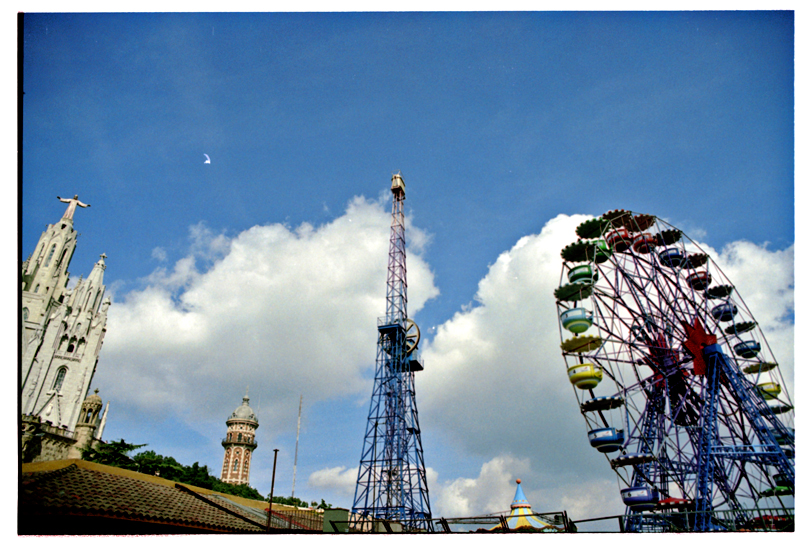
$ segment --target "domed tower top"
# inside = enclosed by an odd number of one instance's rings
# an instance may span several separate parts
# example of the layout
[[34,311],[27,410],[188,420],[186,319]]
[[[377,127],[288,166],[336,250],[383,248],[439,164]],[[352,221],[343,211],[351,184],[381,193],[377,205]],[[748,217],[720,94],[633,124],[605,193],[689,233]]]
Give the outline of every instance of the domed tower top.
[[99,389],[95,389],[95,393],[88,396],[84,401],[82,405],[80,415],[78,420],[78,424],[88,424],[93,426],[97,426],[100,415],[99,414],[102,407],[102,400],[99,395]]
[[246,393],[240,406],[235,409],[226,423],[229,425],[234,422],[248,421],[254,423],[256,428],[258,427],[258,420],[253,410],[249,405],[249,397]]

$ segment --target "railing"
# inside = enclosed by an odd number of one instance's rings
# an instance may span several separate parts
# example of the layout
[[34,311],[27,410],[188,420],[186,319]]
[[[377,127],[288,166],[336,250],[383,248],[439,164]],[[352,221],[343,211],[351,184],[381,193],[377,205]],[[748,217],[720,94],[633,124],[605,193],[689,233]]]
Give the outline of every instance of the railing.
[[[637,532],[694,532],[700,513],[695,511],[669,511],[667,512],[645,512],[628,515],[618,515],[572,521],[579,532],[624,532],[626,521],[634,521]],[[710,531],[750,532],[767,531],[780,531],[787,532],[794,531],[794,508],[763,508],[761,509],[719,510],[711,512],[708,521]],[[745,519],[740,518],[744,513]]]
[[[423,525],[417,519],[412,525],[412,520],[380,519],[361,519],[356,522],[338,521],[330,521],[333,531],[340,533],[344,532],[374,534],[399,533],[454,533],[477,532],[512,532],[508,522],[511,516],[506,513],[473,517],[439,518],[430,518],[422,521]],[[546,513],[525,514],[529,516],[534,516],[547,525],[537,529],[529,528],[518,528],[512,530],[519,532],[525,531],[574,532],[575,530],[568,518],[566,512],[552,512]]]
[[279,511],[274,509],[272,511],[271,527],[278,529],[285,529],[303,531],[312,531],[321,532],[323,528],[324,514],[313,510],[283,510]]
[[55,426],[49,421],[42,422],[40,417],[31,415],[22,415],[22,422],[27,422],[33,424],[37,424],[41,430],[53,435],[73,439],[75,438],[74,432],[62,427]]
[[[572,521],[565,512],[536,513],[532,515],[550,526],[544,529],[553,532],[599,532],[603,533],[624,532],[626,521],[636,520],[639,532],[695,532],[694,524],[699,522],[697,511],[666,511],[662,512],[645,512],[628,515],[616,515]],[[511,529],[509,525],[511,515],[503,513],[482,516],[454,518],[433,518],[425,520],[430,529],[409,526],[411,520],[362,519],[356,523],[345,521],[330,521],[333,532],[367,533],[371,534],[406,533],[522,532],[526,529]],[[712,512],[709,521],[711,531],[750,532],[777,531],[784,532],[794,532],[794,508],[763,508],[738,510],[719,510]]]
[[401,325],[401,320],[395,317],[394,318],[385,316],[381,317],[378,317],[377,322],[377,327],[387,326],[395,324],[397,325]]
[[226,437],[221,439],[221,443],[224,445],[228,444],[233,445],[239,445],[257,447],[258,445],[254,438],[250,442],[246,441],[242,440],[243,441],[230,440]]

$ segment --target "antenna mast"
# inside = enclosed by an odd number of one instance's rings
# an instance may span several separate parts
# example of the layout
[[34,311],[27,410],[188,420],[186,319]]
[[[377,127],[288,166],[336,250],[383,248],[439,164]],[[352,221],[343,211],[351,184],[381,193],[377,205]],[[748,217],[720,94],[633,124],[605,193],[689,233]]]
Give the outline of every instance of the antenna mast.
[[294,465],[292,487],[291,498],[294,499],[295,489],[295,485],[297,466],[297,461],[299,442],[300,424],[301,420],[302,402],[302,394],[301,394],[298,414],[297,429],[296,445],[295,452]]

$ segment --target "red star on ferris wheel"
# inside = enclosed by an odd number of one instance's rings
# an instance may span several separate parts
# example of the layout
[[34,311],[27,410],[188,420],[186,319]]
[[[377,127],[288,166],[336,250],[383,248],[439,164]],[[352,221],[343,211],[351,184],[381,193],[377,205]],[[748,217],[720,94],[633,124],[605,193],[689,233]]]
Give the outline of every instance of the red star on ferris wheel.
[[695,318],[693,326],[683,321],[681,323],[686,333],[688,339],[683,344],[693,357],[694,374],[698,375],[706,375],[706,364],[703,355],[703,350],[706,346],[718,343],[715,335],[707,333],[703,325],[698,318]]

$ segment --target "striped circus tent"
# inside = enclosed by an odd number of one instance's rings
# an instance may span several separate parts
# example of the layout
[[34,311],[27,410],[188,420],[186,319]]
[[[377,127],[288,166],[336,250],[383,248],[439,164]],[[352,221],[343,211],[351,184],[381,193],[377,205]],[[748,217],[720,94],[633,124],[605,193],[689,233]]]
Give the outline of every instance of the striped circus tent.
[[[533,514],[531,507],[521,487],[521,479],[516,479],[517,487],[514,499],[511,505],[511,512],[510,516],[506,518],[508,528],[512,530],[526,530],[542,532],[557,532],[559,529],[543,521]],[[500,524],[491,530],[496,530],[501,528]]]

